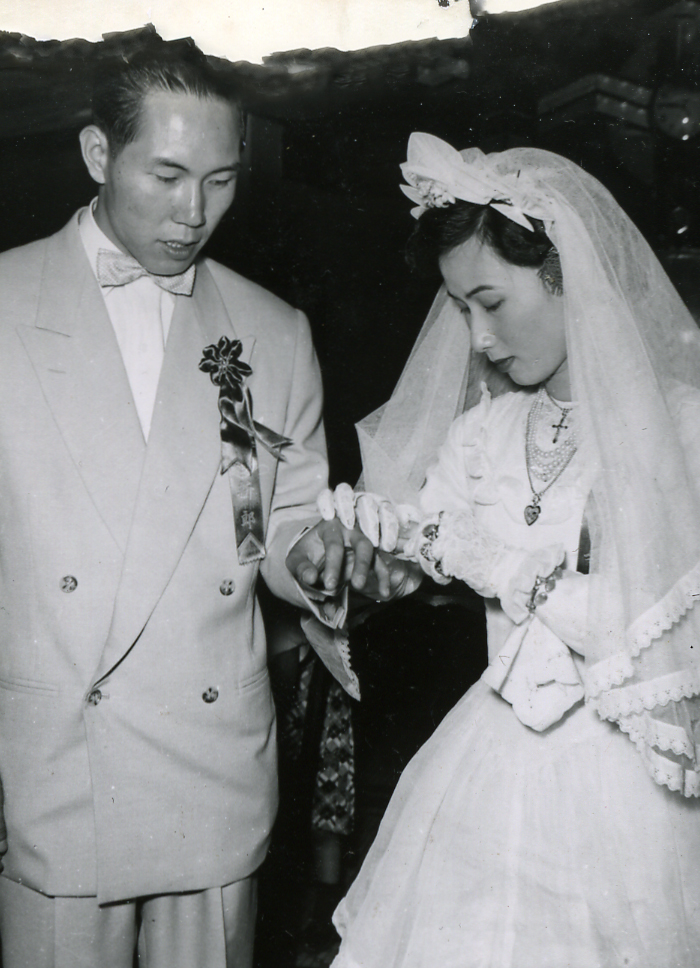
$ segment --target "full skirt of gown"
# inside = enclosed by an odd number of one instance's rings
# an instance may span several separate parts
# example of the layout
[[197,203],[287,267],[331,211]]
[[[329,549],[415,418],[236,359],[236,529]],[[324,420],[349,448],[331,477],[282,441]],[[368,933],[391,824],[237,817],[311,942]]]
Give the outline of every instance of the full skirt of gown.
[[593,710],[581,703],[545,732],[536,732],[519,722],[510,705],[481,680],[471,688],[406,768],[358,877],[333,918],[344,940],[333,968],[635,968],[696,968],[700,963],[700,800],[685,798],[653,783],[631,741],[614,725],[601,721]]

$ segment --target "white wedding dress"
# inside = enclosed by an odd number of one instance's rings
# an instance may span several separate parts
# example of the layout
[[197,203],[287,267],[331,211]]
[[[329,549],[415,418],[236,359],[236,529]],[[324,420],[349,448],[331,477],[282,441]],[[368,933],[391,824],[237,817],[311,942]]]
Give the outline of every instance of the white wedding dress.
[[[614,724],[602,721],[583,701],[580,675],[584,661],[535,618],[515,627],[496,600],[487,601],[489,669],[456,706],[405,770],[361,871],[334,918],[343,940],[334,968],[696,968],[700,963],[700,799],[688,799],[653,782],[632,742]],[[479,524],[515,546],[529,549],[562,542],[567,551],[567,567],[575,570],[583,513],[593,474],[582,449],[543,497],[541,518],[530,528],[522,513],[532,499],[525,463],[525,427],[533,393],[521,391],[483,402],[455,421],[422,495],[426,511],[472,506]],[[680,395],[678,413],[682,439],[700,455],[698,403]],[[582,617],[570,615],[573,640]]]

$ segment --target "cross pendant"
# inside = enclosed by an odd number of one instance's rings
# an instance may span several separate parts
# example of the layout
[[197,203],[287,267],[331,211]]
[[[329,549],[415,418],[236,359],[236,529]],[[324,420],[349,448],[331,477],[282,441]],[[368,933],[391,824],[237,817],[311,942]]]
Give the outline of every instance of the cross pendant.
[[568,425],[564,423],[568,415],[568,411],[564,410],[559,423],[551,426],[555,430],[555,434],[552,442],[556,444],[559,438],[560,434],[563,429],[568,429]]

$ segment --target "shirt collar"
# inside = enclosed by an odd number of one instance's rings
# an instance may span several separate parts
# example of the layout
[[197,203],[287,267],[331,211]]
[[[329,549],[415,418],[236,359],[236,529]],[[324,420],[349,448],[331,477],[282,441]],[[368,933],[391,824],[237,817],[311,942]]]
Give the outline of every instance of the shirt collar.
[[[97,262],[99,249],[107,249],[114,252],[123,253],[116,244],[110,240],[98,225],[94,215],[98,199],[97,195],[89,205],[81,209],[78,213],[78,227],[82,243],[86,253],[93,273],[97,280]],[[171,300],[175,300],[175,295],[171,292],[167,292],[163,289],[159,289],[163,296]],[[114,287],[103,288],[104,294],[114,292]],[[156,285],[152,279],[151,284]],[[187,271],[193,267],[189,266]]]
[[88,206],[82,209],[78,215],[78,226],[81,239],[94,275],[96,276],[97,256],[99,249],[107,249],[117,252],[121,251],[105,234],[97,224],[94,213],[98,200],[96,196]]

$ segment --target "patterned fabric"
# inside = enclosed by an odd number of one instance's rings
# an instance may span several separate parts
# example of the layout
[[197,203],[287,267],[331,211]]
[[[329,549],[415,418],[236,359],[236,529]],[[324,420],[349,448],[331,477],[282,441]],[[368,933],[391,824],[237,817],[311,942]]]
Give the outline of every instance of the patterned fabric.
[[351,832],[354,814],[355,793],[354,774],[354,749],[350,707],[345,692],[334,679],[328,693],[321,743],[321,765],[318,773],[312,810],[312,827],[346,836]]
[[[313,828],[347,836],[352,830],[355,808],[354,747],[350,704],[346,694],[337,681],[332,680],[327,696],[319,752],[319,765],[314,788],[311,822]],[[282,752],[294,760],[300,755],[312,674],[318,660],[312,652],[302,668],[296,700],[283,719],[280,740]]]
[[196,270],[193,264],[184,273],[170,276],[157,275],[149,272],[135,259],[123,253],[101,248],[98,252],[96,267],[98,281],[101,287],[112,287],[126,285],[144,276],[148,276],[161,288],[174,294],[191,296],[193,290]]

